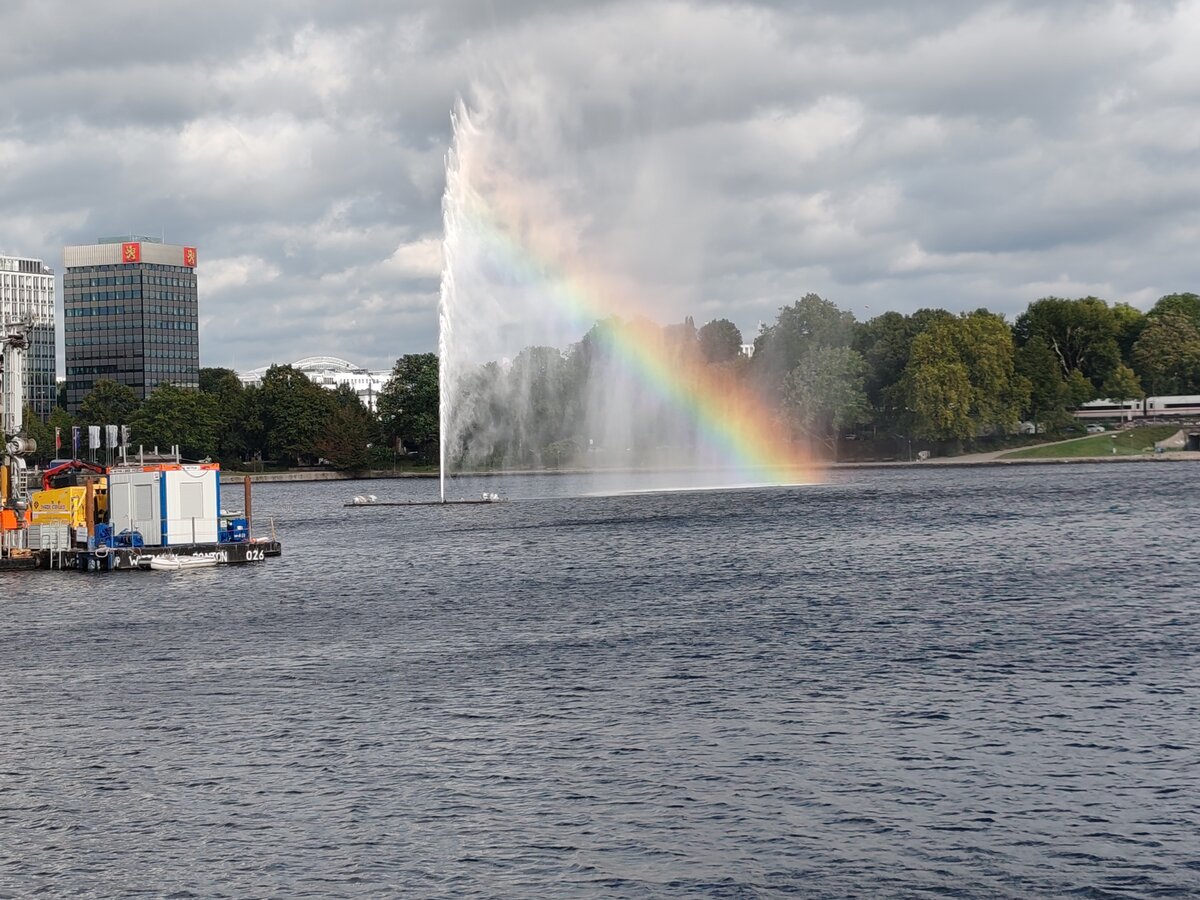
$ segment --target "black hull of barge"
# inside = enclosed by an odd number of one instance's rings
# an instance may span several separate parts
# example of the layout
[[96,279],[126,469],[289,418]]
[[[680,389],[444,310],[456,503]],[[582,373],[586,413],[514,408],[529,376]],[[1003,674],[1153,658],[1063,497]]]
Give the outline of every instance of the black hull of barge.
[[281,556],[281,544],[277,541],[211,544],[204,543],[164,547],[119,548],[101,548],[90,551],[82,548],[63,551],[35,551],[33,556],[36,567],[48,569],[77,569],[87,571],[128,571],[148,568],[151,557],[160,556],[191,557],[198,556],[214,558],[218,565],[237,565],[260,562],[268,558]]

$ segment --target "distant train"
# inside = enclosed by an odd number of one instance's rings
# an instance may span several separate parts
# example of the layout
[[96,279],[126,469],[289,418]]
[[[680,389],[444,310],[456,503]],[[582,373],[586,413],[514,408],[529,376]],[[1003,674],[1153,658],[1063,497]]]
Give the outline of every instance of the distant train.
[[1122,419],[1180,417],[1200,417],[1200,395],[1178,395],[1171,396],[1148,397],[1143,400],[1118,401],[1106,399],[1091,401],[1074,410],[1073,415],[1079,419]]

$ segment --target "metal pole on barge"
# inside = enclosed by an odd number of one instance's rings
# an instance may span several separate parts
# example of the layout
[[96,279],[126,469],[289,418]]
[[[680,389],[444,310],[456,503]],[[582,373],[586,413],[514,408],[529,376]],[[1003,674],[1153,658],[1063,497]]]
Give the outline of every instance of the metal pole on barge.
[[244,477],[244,514],[247,524],[247,539],[252,538],[251,500],[251,477],[248,475]]

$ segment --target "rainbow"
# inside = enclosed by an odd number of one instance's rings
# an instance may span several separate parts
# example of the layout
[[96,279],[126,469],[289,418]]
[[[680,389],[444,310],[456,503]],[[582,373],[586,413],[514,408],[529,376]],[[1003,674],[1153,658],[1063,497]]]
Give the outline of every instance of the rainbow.
[[756,482],[783,484],[808,483],[817,479],[816,469],[807,454],[793,441],[773,411],[726,367],[705,365],[699,358],[685,359],[664,352],[662,330],[617,298],[629,296],[627,290],[606,286],[602,277],[571,273],[547,261],[553,254],[540,254],[515,240],[473,193],[466,221],[457,222],[469,229],[473,238],[484,241],[490,255],[503,265],[507,277],[524,284],[535,285],[556,308],[556,312],[582,335],[600,320],[607,326],[597,331],[611,353],[650,390],[685,412],[697,424],[707,443],[718,450],[731,467],[752,474]]

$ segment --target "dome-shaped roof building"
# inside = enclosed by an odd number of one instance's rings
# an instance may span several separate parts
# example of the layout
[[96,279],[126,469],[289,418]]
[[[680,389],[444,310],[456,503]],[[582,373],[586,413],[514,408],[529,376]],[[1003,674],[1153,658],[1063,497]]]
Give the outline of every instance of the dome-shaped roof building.
[[[369,370],[341,358],[329,356],[313,356],[294,361],[291,366],[304,374],[315,383],[332,391],[344,384],[349,385],[368,408],[374,410],[377,397],[391,375],[390,370]],[[270,366],[263,366],[238,374],[239,378],[245,386],[260,386],[263,378]]]

